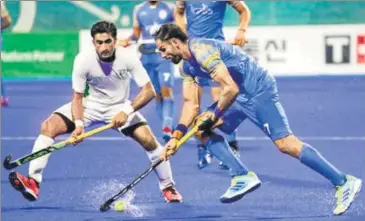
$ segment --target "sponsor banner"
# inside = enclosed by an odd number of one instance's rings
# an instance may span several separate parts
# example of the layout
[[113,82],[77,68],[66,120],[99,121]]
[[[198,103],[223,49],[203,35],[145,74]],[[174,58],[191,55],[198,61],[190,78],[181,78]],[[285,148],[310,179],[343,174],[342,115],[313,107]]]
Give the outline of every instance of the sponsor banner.
[[46,33],[5,33],[3,36],[3,49],[1,53],[2,70],[5,78],[30,78],[53,77],[70,77],[72,72],[73,60],[79,49],[79,36],[77,32],[71,33],[58,33],[48,32]]
[[[253,27],[249,28],[247,33],[249,41],[244,48],[246,52],[256,59],[262,65],[275,75],[320,75],[365,74],[365,25],[312,25],[310,26],[282,26],[260,27]],[[228,40],[234,39],[236,32],[236,28],[227,28],[224,30]]]
[[[259,63],[275,75],[329,75],[356,74],[365,74],[365,25],[314,25],[312,26],[282,26],[260,27],[249,27],[247,35],[249,40],[243,49],[249,54],[256,59]],[[80,50],[84,50],[93,47],[91,43],[91,38],[88,30],[82,30],[80,33]],[[224,28],[226,38],[228,42],[234,39],[237,28]],[[119,29],[118,36],[128,36],[133,31],[130,29]]]

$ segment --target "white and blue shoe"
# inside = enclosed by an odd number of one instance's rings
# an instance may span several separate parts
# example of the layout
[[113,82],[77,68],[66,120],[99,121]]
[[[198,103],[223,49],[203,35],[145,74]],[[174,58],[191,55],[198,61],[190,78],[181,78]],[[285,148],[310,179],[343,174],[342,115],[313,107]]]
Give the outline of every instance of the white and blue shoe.
[[348,210],[352,203],[356,195],[360,192],[362,185],[362,180],[350,175],[346,175],[346,177],[347,181],[341,186],[336,187],[336,195],[337,201],[335,209],[333,210],[333,214],[336,215],[340,215],[344,213]]
[[220,197],[220,201],[223,203],[231,203],[239,200],[246,194],[256,189],[261,186],[261,181],[260,181],[255,173],[250,171],[247,175],[243,175],[235,176],[232,178],[231,185],[225,193]]

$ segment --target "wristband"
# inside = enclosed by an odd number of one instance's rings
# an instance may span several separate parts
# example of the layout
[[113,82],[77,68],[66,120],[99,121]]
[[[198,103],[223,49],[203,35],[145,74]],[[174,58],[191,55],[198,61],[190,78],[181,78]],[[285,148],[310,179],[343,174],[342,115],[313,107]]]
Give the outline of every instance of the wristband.
[[183,125],[184,124],[179,124],[175,129],[172,136],[173,137],[179,140],[186,134],[188,129],[187,126]]
[[133,105],[128,104],[130,105],[126,105],[122,111],[125,113],[129,116],[131,114],[135,111],[133,107],[131,106]]
[[84,124],[82,120],[75,120],[74,123],[76,127],[84,127]]

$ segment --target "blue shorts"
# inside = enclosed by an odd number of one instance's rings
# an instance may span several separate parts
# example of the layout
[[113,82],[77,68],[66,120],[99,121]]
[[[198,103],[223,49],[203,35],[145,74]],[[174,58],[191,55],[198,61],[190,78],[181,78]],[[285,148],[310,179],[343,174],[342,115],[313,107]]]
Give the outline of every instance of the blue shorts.
[[[274,84],[263,92],[254,97],[250,98],[249,100],[245,99],[239,99],[245,95],[239,95],[232,105],[225,112],[222,117],[224,123],[218,128],[222,131],[229,134],[231,133],[247,118],[260,128],[263,132],[273,140],[275,140],[286,137],[292,134],[289,125],[285,112],[282,106],[279,101],[277,89],[276,84]],[[215,102],[207,109],[210,110],[214,109],[217,103]]]
[[144,60],[142,60],[143,65],[147,72],[156,91],[156,93],[161,93],[161,87],[165,87],[172,88],[174,83],[174,64],[167,60],[162,59],[158,62],[144,62]]

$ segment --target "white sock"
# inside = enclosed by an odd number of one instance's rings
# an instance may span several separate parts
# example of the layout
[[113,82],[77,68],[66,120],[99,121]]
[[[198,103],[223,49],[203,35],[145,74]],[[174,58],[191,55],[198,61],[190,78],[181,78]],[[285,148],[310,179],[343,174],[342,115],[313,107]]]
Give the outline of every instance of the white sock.
[[[169,161],[163,161],[157,168],[156,166],[155,172],[157,176],[159,179],[159,184],[160,190],[162,190],[170,186],[175,184],[173,179],[172,177],[172,173]],[[159,143],[158,146],[155,150],[151,151],[146,151],[147,155],[151,162],[152,163],[156,162],[160,157],[162,154],[164,149],[163,148]]]
[[[47,163],[50,156],[50,154],[47,154],[30,162],[29,169],[29,176],[35,179],[38,183],[42,183],[42,176],[43,170],[46,166]],[[40,134],[42,135],[39,135],[34,144],[33,148],[32,153],[40,150],[41,149],[45,148],[54,144],[54,139],[50,137]]]

